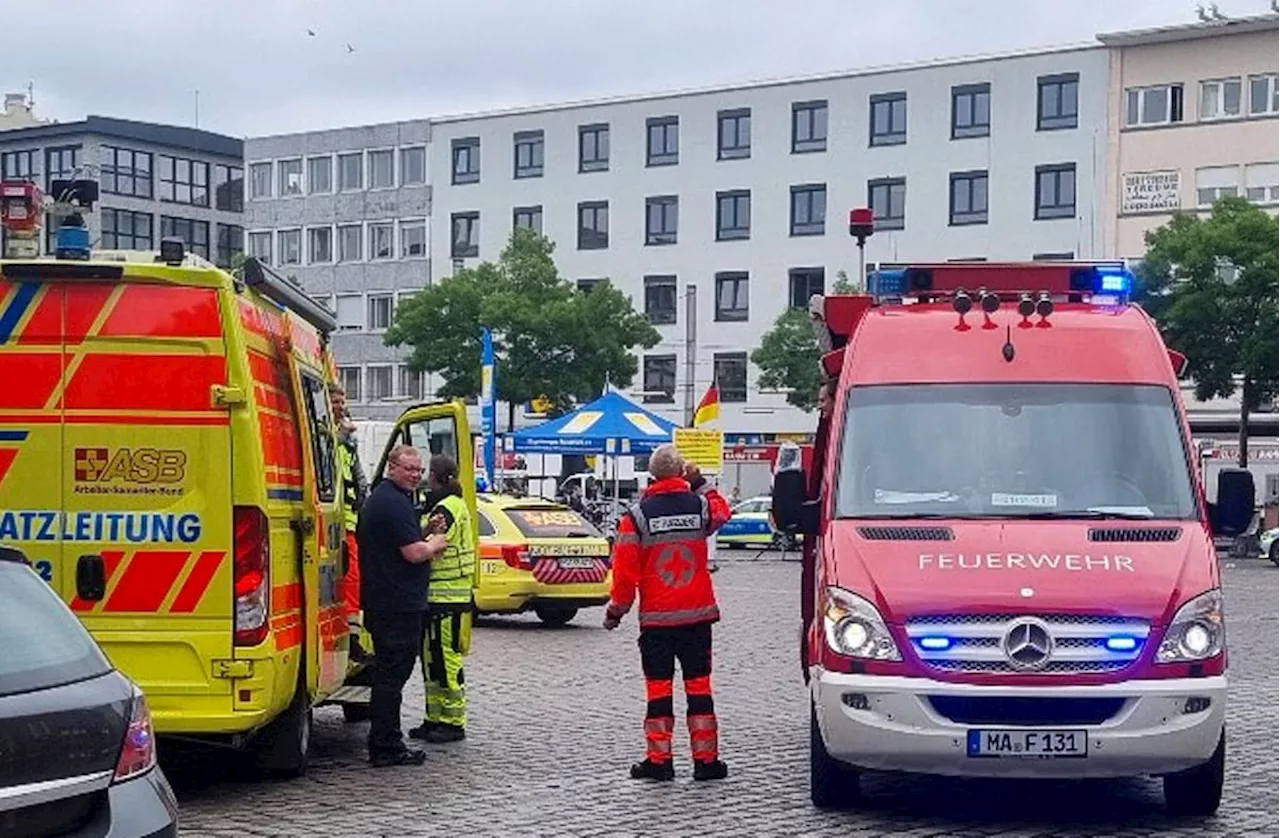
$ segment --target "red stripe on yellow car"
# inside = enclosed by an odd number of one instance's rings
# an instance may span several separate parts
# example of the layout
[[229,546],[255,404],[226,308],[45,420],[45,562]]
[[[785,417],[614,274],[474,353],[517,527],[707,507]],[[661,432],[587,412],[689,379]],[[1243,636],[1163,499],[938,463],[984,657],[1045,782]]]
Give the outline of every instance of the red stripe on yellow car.
[[229,424],[231,418],[224,412],[212,412],[162,415],[142,413],[126,409],[113,413],[104,413],[93,411],[70,411],[64,416],[50,415],[34,411],[27,413],[0,413],[0,424],[56,424],[63,423],[69,425],[92,424],[168,426],[216,426]]
[[273,615],[300,609],[303,605],[303,595],[301,583],[290,583],[273,587],[271,597],[271,610]]
[[71,347],[79,345],[89,336],[94,325],[102,320],[108,303],[121,287],[108,284],[68,284],[64,289],[66,304],[66,322],[64,332],[66,346]]
[[226,556],[226,551],[203,551],[199,556],[170,608],[173,613],[191,613],[195,611]]
[[[102,556],[104,560],[107,585],[109,591],[117,570],[121,564],[125,555],[124,551],[103,551]],[[70,606],[73,610],[78,612],[91,611],[99,604],[95,601],[85,600],[77,596],[72,599]]]
[[211,386],[227,383],[226,361],[220,356],[95,353],[84,357],[66,389],[64,402],[68,408],[99,410],[128,409],[171,412],[182,411],[208,411],[211,406]]
[[24,323],[20,321],[14,332],[18,344],[33,346],[59,346],[62,342],[62,309],[64,296],[56,286],[46,283],[38,294],[29,316]]
[[221,338],[222,327],[215,289],[174,286],[138,285],[125,286],[123,293],[98,333],[101,337]]
[[[43,411],[57,389],[63,373],[63,356],[56,352],[5,352],[5,367],[23,371],[20,376],[8,378],[0,389],[0,410],[30,410]],[[56,422],[61,418],[56,413],[49,416],[49,421]]]
[[142,550],[134,553],[124,570],[122,576],[108,596],[103,607],[103,612],[135,612],[152,613],[157,612],[169,593],[191,554],[187,551],[153,550]]

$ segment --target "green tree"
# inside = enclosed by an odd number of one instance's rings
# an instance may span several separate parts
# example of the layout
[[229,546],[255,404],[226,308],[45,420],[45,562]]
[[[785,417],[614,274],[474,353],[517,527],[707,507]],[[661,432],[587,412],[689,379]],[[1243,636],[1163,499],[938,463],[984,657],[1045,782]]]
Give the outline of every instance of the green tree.
[[[785,390],[787,403],[811,413],[817,403],[817,391],[822,379],[819,345],[807,308],[788,308],[781,313],[770,330],[762,336],[761,345],[751,353],[751,360],[760,369],[759,386],[765,389]],[[832,294],[847,294],[857,292],[842,269],[837,272]]]
[[496,263],[485,262],[440,281],[402,303],[384,340],[389,346],[411,345],[410,369],[441,374],[446,381],[436,392],[443,398],[479,396],[480,387],[481,328],[487,325],[493,332],[497,365],[498,395],[507,403],[509,424],[513,424],[515,406],[541,396],[554,401],[560,409],[597,396],[607,380],[620,387],[630,386],[638,369],[632,349],[653,347],[661,337],[644,316],[633,309],[631,299],[606,282],[584,293],[559,274],[553,259],[554,243],[535,232],[516,228]]
[[1187,355],[1187,373],[1195,383],[1197,399],[1228,398],[1240,389],[1240,466],[1247,465],[1248,416],[1277,394],[1278,308],[1280,228],[1277,219],[1240,196],[1219,198],[1209,216],[1202,218],[1192,213],[1176,213],[1168,223],[1146,234],[1147,254],[1139,272],[1140,301],[1157,322],[1169,346]]

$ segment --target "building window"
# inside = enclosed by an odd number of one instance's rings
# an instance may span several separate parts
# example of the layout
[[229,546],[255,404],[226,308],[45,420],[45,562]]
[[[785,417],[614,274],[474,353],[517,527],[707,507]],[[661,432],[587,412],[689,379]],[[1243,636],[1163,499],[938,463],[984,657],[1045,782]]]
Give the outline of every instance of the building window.
[[610,157],[610,130],[607,123],[579,126],[579,172],[603,171],[608,170]]
[[214,203],[216,209],[231,212],[243,212],[244,206],[244,176],[242,168],[223,164],[214,164]]
[[1044,252],[1032,254],[1032,261],[1072,261],[1075,257],[1074,251],[1065,251],[1061,252]]
[[334,253],[333,248],[333,232],[331,226],[309,228],[307,232],[308,238],[308,264],[327,264],[333,262]]
[[335,313],[339,331],[361,331],[364,327],[365,320],[364,299],[360,294],[343,294],[336,297]]
[[237,256],[243,253],[244,247],[244,229],[236,225],[217,224],[216,229],[216,240],[215,263],[221,267],[230,269],[233,265]]
[[1142,88],[1127,89],[1126,94],[1126,119],[1125,123],[1128,127],[1177,123],[1183,121],[1183,87],[1180,83]]
[[747,353],[743,352],[715,353],[713,359],[714,380],[718,387],[720,401],[724,403],[745,403],[747,399]]
[[876,230],[901,230],[905,228],[905,201],[906,179],[900,177],[876,179],[868,182],[868,204],[873,211]]
[[369,402],[388,400],[393,397],[393,365],[370,365],[367,369],[368,397]]
[[338,191],[358,191],[364,188],[363,166],[363,154],[359,152],[351,152],[338,155],[337,159],[338,175]]
[[424,258],[428,255],[427,240],[427,227],[426,220],[400,221],[400,238],[401,258]]
[[677,323],[677,278],[673,275],[652,275],[644,277],[644,301],[645,313],[652,325],[668,325]]
[[1280,89],[1277,84],[1277,73],[1254,75],[1249,76],[1250,100],[1250,115],[1256,115],[1273,114],[1280,113]]
[[903,144],[907,142],[907,95],[904,91],[871,95],[870,100],[870,146],[881,146]]
[[751,148],[751,111],[748,107],[742,109],[726,110],[718,112],[718,160],[750,158]]
[[45,192],[56,199],[52,189],[52,182],[57,179],[72,179],[80,163],[81,150],[79,146],[65,146],[67,147],[49,148],[45,149],[45,171],[46,183]]
[[367,301],[368,330],[373,331],[386,330],[391,325],[393,308],[393,295],[389,293],[369,293]]
[[300,265],[302,261],[302,230],[293,230],[281,230],[278,234],[279,265]]
[[329,156],[313,157],[307,159],[307,186],[309,194],[329,194],[333,192],[333,158]]
[[791,186],[791,207],[790,228],[792,236],[815,235],[823,235],[825,231],[826,184],[808,184]]
[[151,214],[108,208],[102,208],[101,213],[101,237],[102,247],[107,250],[140,250],[149,251],[154,249],[153,238],[153,218]]
[[479,249],[479,228],[480,216],[478,212],[453,213],[451,220],[452,237],[451,242],[451,258],[464,258],[477,257]]
[[990,136],[990,83],[982,83],[970,85],[956,86],[952,88],[952,139]]
[[456,185],[480,182],[480,139],[476,137],[455,139],[452,142],[452,183]]
[[38,150],[27,150],[23,151],[5,152],[0,156],[0,178],[7,179],[22,179],[33,181],[37,178],[38,170],[37,164]]
[[1267,163],[1248,164],[1245,169],[1246,198],[1256,203],[1277,203],[1280,199],[1280,164],[1273,162]]
[[814,100],[816,101],[792,103],[792,153],[822,152],[826,150],[828,130],[828,104],[826,100]]
[[583,278],[577,280],[576,285],[579,292],[584,293],[589,293],[603,283],[609,282],[606,278]]
[[426,149],[421,147],[402,148],[400,160],[400,181],[402,186],[422,185],[426,183],[427,175]]
[[825,270],[821,267],[811,267],[809,268],[794,268],[789,271],[789,303],[791,308],[807,309],[812,296],[825,294]]
[[272,263],[272,249],[273,237],[271,232],[251,232],[248,237],[248,256],[269,265]]
[[394,237],[394,225],[390,222],[369,223],[369,259],[374,260],[389,260],[395,258]]
[[1199,119],[1206,121],[1237,117],[1241,114],[1242,84],[1240,78],[1202,81],[1200,87],[1200,106]]
[[543,213],[541,205],[518,207],[513,209],[513,229],[526,229],[531,230],[540,235],[542,234],[542,219]]
[[745,272],[722,272],[715,275],[716,298],[714,319],[718,322],[746,322],[749,318],[749,275]]
[[1075,73],[1039,77],[1038,81],[1037,124],[1038,130],[1074,129],[1078,127],[1078,101],[1079,75]]
[[304,193],[303,174],[303,164],[301,159],[291,159],[278,161],[279,187],[279,196],[299,196]]
[[1076,164],[1043,165],[1036,168],[1035,207],[1035,216],[1037,220],[1047,219],[1074,218],[1076,208]]
[[100,188],[102,193],[141,197],[149,199],[153,196],[152,155],[149,153],[108,146],[101,146],[101,167]]
[[647,166],[673,165],[678,163],[679,153],[679,125],[677,116],[667,116],[647,119]]
[[544,160],[544,132],[540,130],[532,131],[516,132],[514,136],[514,177],[518,179],[539,177],[543,176]]
[[646,199],[646,245],[676,244],[678,233],[678,197],[673,195],[650,197]]
[[718,241],[746,239],[750,237],[751,215],[751,194],[749,190],[733,190],[717,193],[716,212],[716,237]]
[[394,188],[395,184],[394,163],[394,151],[389,149],[369,151],[369,189],[385,189]]
[[250,165],[250,199],[270,198],[272,194],[272,162],[259,162]]
[[609,244],[609,206],[607,201],[579,202],[578,209],[578,250],[606,249]]
[[423,372],[413,370],[405,365],[400,365],[398,369],[399,373],[399,395],[403,398],[416,402],[422,401],[425,396],[425,377]]
[[676,372],[677,360],[674,354],[665,355],[646,355],[643,360],[643,386],[645,394],[642,399],[646,403],[674,403],[676,384]]
[[1239,190],[1239,166],[1222,166],[1220,167],[1208,167],[1197,169],[1195,174],[1196,186],[1196,203],[1199,208],[1210,208],[1219,198],[1237,195]]
[[357,367],[338,367],[338,373],[340,382],[349,402],[358,403],[363,401],[361,368]]
[[337,235],[338,243],[338,262],[360,262],[363,257],[362,251],[363,229],[360,224],[339,226]]
[[950,177],[950,225],[955,226],[978,224],[986,224],[988,220],[988,172],[984,170],[952,173]]
[[161,216],[161,239],[175,237],[183,240],[188,251],[200,256],[206,260],[210,258],[210,226],[208,222],[174,217]]
[[[159,180],[158,198],[163,202],[186,204],[205,207],[209,206],[209,163],[161,155],[158,158]],[[285,181],[286,161],[281,162],[281,180],[282,192]]]

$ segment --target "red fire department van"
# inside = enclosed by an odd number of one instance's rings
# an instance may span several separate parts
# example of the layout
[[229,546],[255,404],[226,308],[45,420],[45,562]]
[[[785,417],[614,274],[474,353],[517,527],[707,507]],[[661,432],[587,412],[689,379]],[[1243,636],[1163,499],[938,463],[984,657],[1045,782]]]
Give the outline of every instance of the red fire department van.
[[780,527],[807,535],[804,664],[811,691],[811,797],[820,808],[854,803],[861,770],[887,770],[958,776],[1074,778],[1162,775],[1167,807],[1180,813],[1211,814],[1219,805],[1224,774],[1227,653],[1221,589],[1211,529],[1177,380],[1186,359],[1165,346],[1152,320],[1127,298],[1134,277],[1121,264],[928,264],[873,275],[868,295],[815,298],[812,306],[827,375],[838,381],[834,410],[820,425],[811,476],[798,463],[775,474],[773,509]]

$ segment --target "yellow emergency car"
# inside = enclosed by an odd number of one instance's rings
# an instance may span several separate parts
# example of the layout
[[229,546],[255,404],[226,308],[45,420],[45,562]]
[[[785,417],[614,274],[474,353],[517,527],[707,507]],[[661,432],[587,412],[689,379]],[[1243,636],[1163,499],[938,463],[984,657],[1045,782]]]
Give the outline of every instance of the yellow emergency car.
[[[117,667],[146,691],[158,734],[210,738],[245,749],[270,773],[297,774],[306,770],[313,707],[328,700],[348,677],[348,627],[341,587],[345,570],[341,487],[327,386],[335,371],[327,343],[335,318],[291,283],[250,259],[238,279],[166,241],[164,255],[115,252],[81,260],[0,261],[0,526],[0,541],[21,549],[82,620]],[[459,405],[437,405],[409,411],[408,420],[458,441],[460,463],[471,464],[465,413]]]
[[479,614],[511,614],[532,610],[547,625],[563,625],[573,619],[580,608],[606,604],[610,596],[610,544],[597,528],[571,508],[548,500],[495,494],[479,495],[480,576],[474,599]]

